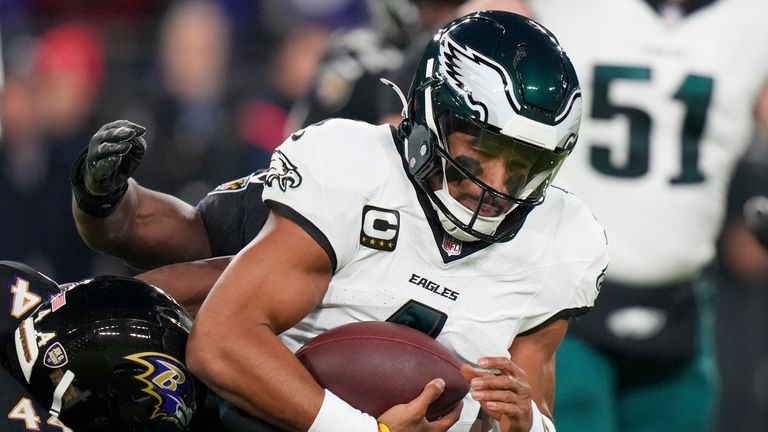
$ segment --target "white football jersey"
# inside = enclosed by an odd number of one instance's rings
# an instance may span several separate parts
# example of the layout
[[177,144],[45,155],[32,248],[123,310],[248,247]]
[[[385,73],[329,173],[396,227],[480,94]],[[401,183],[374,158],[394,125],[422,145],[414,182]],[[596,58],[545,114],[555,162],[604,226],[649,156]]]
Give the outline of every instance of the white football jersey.
[[[321,332],[351,322],[372,320],[402,322],[430,334],[452,351],[460,360],[474,365],[481,356],[505,356],[516,335],[534,331],[558,318],[579,315],[593,305],[607,262],[604,231],[581,201],[560,189],[551,188],[544,203],[532,210],[514,239],[481,247],[446,237],[435,219],[431,224],[426,215],[434,211],[408,176],[391,128],[348,120],[333,120],[297,132],[276,150],[264,182],[263,200],[272,210],[300,224],[330,255],[335,269],[330,286],[319,307],[280,337],[293,351]],[[467,431],[478,413],[479,405],[467,396],[461,420],[451,431]]]
[[658,285],[692,278],[713,258],[726,207],[727,190],[734,167],[749,145],[755,125],[753,110],[760,90],[768,81],[768,50],[763,46],[768,39],[768,2],[755,0],[717,0],[682,18],[673,13],[658,15],[645,0],[530,0],[533,16],[556,35],[575,66],[583,90],[584,108],[580,137],[574,151],[554,181],[583,199],[605,228],[610,242],[610,280],[631,284]]

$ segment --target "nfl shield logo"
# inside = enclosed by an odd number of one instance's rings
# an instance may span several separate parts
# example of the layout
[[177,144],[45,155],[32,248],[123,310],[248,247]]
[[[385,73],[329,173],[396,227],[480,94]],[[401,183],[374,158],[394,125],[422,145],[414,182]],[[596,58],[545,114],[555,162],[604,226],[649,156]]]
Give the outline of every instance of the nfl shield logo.
[[460,255],[462,248],[462,241],[454,238],[446,234],[444,234],[442,246],[443,250],[450,256]]
[[62,345],[58,341],[48,348],[44,355],[44,365],[50,368],[58,368],[67,364],[68,360],[67,355]]

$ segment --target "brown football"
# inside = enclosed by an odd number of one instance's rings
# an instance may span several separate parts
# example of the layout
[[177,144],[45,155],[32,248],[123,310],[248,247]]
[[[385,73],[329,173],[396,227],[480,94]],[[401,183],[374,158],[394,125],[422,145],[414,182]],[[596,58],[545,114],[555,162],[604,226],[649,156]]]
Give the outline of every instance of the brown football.
[[368,321],[348,324],[332,329],[314,338],[297,351],[296,355],[320,385],[329,390],[356,408],[373,416],[377,417],[393,406],[411,401],[421,393],[425,385],[434,378],[443,378],[446,384],[444,393],[428,407],[427,420],[434,420],[446,414],[467,394],[469,387],[460,373],[460,363],[443,345],[427,335],[404,325],[387,322]]

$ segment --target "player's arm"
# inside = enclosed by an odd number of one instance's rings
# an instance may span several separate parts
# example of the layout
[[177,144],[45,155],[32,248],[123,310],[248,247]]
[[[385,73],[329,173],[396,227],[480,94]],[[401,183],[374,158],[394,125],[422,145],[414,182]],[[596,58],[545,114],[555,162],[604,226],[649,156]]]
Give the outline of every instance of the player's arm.
[[73,190],[72,211],[78,231],[85,242],[93,249],[117,257],[138,268],[150,268],[174,262],[189,261],[211,257],[211,253],[205,227],[201,216],[194,207],[172,196],[144,188],[130,178],[143,157],[146,146],[143,127],[125,120],[120,120],[102,126],[90,141],[87,151],[82,153],[74,164],[71,177]]
[[[335,430],[340,421],[346,423],[350,430],[376,431],[376,420],[334,399],[316,381],[276,335],[295,325],[320,303],[329,285],[333,272],[330,256],[310,235],[295,223],[273,213],[256,239],[235,257],[216,283],[200,309],[188,341],[186,361],[191,371],[221,396],[250,413],[288,430],[306,431],[316,422],[313,431]],[[418,410],[412,407],[390,415],[391,422],[401,421],[406,427],[391,425],[396,431],[445,431],[458,417],[458,413],[439,424],[427,423],[424,417],[428,404],[439,396],[441,389],[429,384],[418,402]]]
[[319,408],[323,397],[323,390],[275,335],[291,327],[312,310],[321,300],[329,283],[332,272],[330,259],[321,247],[298,226],[281,217],[272,215],[258,237],[235,257],[216,283],[200,309],[188,341],[187,360],[190,370],[221,396],[253,414],[279,425],[307,430]]
[[160,288],[182,304],[187,311],[194,317],[213,286],[232,258],[228,256],[189,262],[172,264],[154,269],[135,276],[135,278]]
[[480,401],[484,413],[499,423],[501,432],[526,431],[555,432],[551,419],[554,400],[555,366],[555,353],[565,335],[568,325],[566,320],[561,319],[532,334],[516,338],[509,350],[511,358],[499,357],[490,357],[479,359],[478,364],[481,368],[498,371],[498,373],[479,372],[465,364],[461,370],[470,381],[473,398]]

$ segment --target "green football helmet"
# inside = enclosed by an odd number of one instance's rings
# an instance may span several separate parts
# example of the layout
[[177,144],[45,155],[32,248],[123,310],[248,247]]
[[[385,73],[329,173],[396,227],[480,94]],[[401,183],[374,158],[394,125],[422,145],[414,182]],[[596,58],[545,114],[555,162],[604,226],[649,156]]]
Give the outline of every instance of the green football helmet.
[[455,20],[444,26],[430,41],[421,59],[409,91],[401,129],[406,139],[405,157],[409,172],[428,195],[447,233],[460,240],[496,242],[515,236],[514,210],[520,206],[531,207],[543,202],[546,190],[577,140],[582,108],[580,88],[573,66],[553,34],[535,21],[516,14],[498,11],[480,11]]

